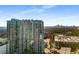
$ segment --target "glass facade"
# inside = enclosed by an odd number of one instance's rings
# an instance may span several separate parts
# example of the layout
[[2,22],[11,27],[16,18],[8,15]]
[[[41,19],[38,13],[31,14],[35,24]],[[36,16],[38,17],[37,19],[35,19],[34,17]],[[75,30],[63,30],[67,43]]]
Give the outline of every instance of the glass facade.
[[8,36],[7,34],[8,38],[8,42],[9,44],[7,46],[7,50],[8,52],[6,53],[13,53],[11,54],[16,53],[14,54],[18,53],[16,54],[25,53],[33,53],[38,54],[43,53],[44,47],[44,41],[43,43],[44,39],[43,41],[44,33],[44,28],[43,21],[39,20],[22,20],[12,19],[11,21],[7,21],[7,28]]

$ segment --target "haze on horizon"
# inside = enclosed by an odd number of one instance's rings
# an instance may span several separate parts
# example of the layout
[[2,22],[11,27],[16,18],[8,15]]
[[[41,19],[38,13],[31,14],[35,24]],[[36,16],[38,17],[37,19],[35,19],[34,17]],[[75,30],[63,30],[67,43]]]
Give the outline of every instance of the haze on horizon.
[[44,25],[47,26],[54,26],[60,24],[58,25],[71,26],[79,26],[79,5],[0,5],[0,27],[3,27],[1,26],[6,27],[7,23],[7,20],[11,20],[11,18],[20,19],[30,19],[39,20],[43,20],[44,21]]

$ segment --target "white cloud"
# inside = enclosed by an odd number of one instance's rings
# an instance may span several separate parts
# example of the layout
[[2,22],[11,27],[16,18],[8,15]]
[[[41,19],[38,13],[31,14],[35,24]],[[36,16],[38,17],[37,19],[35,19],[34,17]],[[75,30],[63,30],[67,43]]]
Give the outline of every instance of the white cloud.
[[57,6],[55,5],[46,5],[41,7],[44,9],[47,9],[52,8]]
[[[35,7],[29,10],[25,10],[21,11],[18,13],[15,14],[29,14],[32,13],[30,14],[37,13],[35,14],[39,13],[37,14],[42,13],[48,10],[45,9],[49,9],[57,6],[55,5],[44,5],[42,6],[40,7],[42,8],[39,8],[32,6]],[[39,6],[38,5],[38,7],[39,7]]]
[[74,20],[79,17],[79,15],[71,15],[69,16],[61,16],[54,19],[57,20],[73,20],[74,18]]
[[1,27],[6,27],[6,21],[0,20],[0,27],[3,26]]
[[[63,16],[55,18],[50,20],[50,23],[47,23],[47,25],[52,25],[50,26],[54,25],[58,25],[57,24],[70,26],[75,25],[75,26],[79,26],[78,19],[79,19],[79,15],[71,15],[69,16]],[[53,22],[53,23],[52,24],[52,22]]]
[[19,14],[24,14],[27,13],[25,14],[34,13],[40,13],[44,11],[43,9],[30,9],[32,10],[28,10],[20,11]]

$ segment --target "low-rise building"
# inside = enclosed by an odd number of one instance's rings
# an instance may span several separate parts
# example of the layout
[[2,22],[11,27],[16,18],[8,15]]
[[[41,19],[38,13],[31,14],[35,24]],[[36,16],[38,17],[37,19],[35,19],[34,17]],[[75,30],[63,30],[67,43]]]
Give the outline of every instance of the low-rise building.
[[75,36],[66,36],[62,35],[64,36],[55,36],[55,46],[58,47],[62,48],[63,47],[67,48],[71,48],[71,51],[76,51],[74,50],[79,49],[79,37]]

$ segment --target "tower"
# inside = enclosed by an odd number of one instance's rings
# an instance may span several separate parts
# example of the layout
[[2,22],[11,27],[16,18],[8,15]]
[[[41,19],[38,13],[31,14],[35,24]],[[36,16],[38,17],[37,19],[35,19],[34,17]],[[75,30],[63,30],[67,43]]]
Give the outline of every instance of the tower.
[[13,53],[11,54],[15,53],[16,54],[27,53],[30,54],[28,53],[33,53],[37,54],[40,53],[38,54],[43,53],[43,47],[44,49],[43,43],[43,39],[44,33],[43,35],[44,29],[43,21],[39,20],[23,20],[11,19],[11,21],[7,21],[7,29],[8,35],[7,33],[8,39],[8,43],[10,44],[7,45],[8,49],[7,49],[9,53]]

